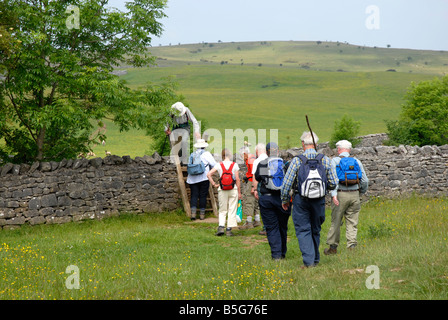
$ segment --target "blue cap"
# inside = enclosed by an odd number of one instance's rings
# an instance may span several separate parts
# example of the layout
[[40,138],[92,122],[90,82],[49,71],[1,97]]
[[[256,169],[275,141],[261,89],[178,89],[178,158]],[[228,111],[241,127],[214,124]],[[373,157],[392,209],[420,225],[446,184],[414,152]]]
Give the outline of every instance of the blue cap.
[[274,142],[269,142],[266,146],[266,150],[269,150],[274,149],[278,150],[278,145]]

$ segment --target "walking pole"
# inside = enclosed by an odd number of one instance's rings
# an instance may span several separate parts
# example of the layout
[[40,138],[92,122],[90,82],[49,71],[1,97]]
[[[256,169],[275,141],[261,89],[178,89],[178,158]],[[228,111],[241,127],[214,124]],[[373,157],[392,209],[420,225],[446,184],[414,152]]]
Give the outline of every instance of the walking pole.
[[166,135],[162,148],[161,154],[159,155],[163,156],[164,148],[165,150],[166,141],[168,137],[168,135]]
[[308,117],[306,114],[306,120],[308,127],[309,128],[313,143],[316,151],[317,151],[317,146],[315,142],[313,133],[309,123]]

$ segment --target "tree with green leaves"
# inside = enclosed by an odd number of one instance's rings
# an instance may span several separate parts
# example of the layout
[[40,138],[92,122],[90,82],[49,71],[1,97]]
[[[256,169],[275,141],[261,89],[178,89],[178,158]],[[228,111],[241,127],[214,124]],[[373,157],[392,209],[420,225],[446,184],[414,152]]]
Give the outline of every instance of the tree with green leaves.
[[108,5],[108,0],[57,0],[2,0],[0,5],[0,156],[5,159],[14,154],[13,162],[26,162],[56,160],[75,157],[79,152],[88,152],[93,144],[106,138],[99,128],[103,127],[103,119],[110,119],[119,125],[121,131],[139,127],[151,134],[161,131],[169,113],[171,104],[178,100],[173,82],[169,80],[158,85],[150,84],[143,88],[131,89],[117,76],[112,74],[113,69],[120,66],[141,67],[153,65],[156,59],[147,52],[153,38],[162,34],[162,26],[159,20],[165,17],[166,0],[135,0],[125,4],[127,10],[121,11]]
[[355,120],[351,117],[346,114],[339,120],[336,120],[334,124],[334,129],[331,136],[329,144],[331,148],[335,148],[336,143],[341,140],[347,140],[351,142],[353,147],[360,143],[361,140],[356,138],[358,136],[361,122]]
[[388,144],[395,145],[401,144],[422,146],[425,145],[441,145],[448,144],[448,75],[441,78],[436,78],[430,81],[423,81],[418,84],[412,83],[405,97],[406,101],[403,106],[398,120],[386,120],[387,127],[389,138]]

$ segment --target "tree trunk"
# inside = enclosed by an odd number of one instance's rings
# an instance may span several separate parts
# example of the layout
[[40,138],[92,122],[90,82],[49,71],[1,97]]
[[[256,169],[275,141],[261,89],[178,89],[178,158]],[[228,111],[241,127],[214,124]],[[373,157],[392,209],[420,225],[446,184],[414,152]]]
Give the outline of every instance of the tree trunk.
[[38,151],[37,155],[36,160],[41,161],[43,160],[43,156],[44,142],[45,134],[46,130],[45,125],[44,127],[40,129],[39,134],[37,138],[37,147]]

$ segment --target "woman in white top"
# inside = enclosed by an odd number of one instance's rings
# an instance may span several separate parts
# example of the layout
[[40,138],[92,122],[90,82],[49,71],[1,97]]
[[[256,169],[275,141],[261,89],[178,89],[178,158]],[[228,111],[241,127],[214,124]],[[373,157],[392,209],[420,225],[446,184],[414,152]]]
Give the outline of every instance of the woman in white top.
[[194,175],[188,175],[186,183],[189,184],[191,191],[190,201],[191,213],[191,220],[196,220],[196,213],[198,205],[198,198],[199,200],[200,218],[202,221],[205,217],[205,211],[209,186],[209,181],[207,177],[207,173],[217,164],[215,160],[209,151],[205,151],[205,148],[208,147],[208,143],[206,143],[204,139],[198,139],[194,146],[196,148],[196,152],[203,152],[200,156],[201,161],[205,165],[205,169],[202,174]]
[[[240,185],[239,172],[239,168],[238,164],[230,160],[232,156],[231,152],[227,149],[223,149],[222,156],[223,161],[215,165],[213,169],[210,170],[207,176],[212,186],[218,188],[219,216],[219,222],[218,231],[215,235],[219,236],[223,235],[225,230],[227,235],[232,236],[231,228],[237,227],[236,213],[237,213],[238,200],[242,198]],[[227,172],[233,164],[232,172],[232,176],[235,183],[232,189],[228,190],[223,190],[221,186],[213,181],[212,175],[217,171],[221,179],[224,172],[223,167]],[[227,229],[225,229],[226,220],[227,217]]]

